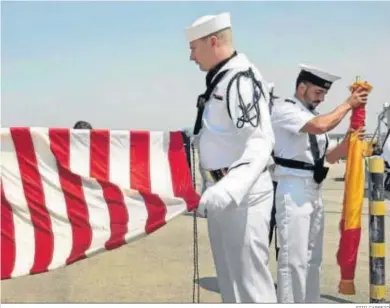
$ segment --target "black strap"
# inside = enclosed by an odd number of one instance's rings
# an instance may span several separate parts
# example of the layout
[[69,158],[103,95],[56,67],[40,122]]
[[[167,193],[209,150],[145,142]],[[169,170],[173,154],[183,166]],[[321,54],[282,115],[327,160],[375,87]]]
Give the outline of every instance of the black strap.
[[[276,164],[285,167],[294,169],[307,170],[313,171],[315,168],[314,163],[315,164],[321,163],[319,164],[324,165],[324,160],[327,150],[329,142],[327,135],[325,135],[326,143],[324,153],[322,157],[320,157],[320,152],[316,134],[309,134],[309,139],[310,147],[313,158],[314,164],[304,163],[304,162],[291,159],[287,159],[278,157],[273,157]],[[285,99],[285,102],[296,104],[296,102],[289,99]]]
[[312,156],[313,154],[313,158],[314,162],[320,160],[320,152],[317,139],[315,135],[311,134],[307,134],[309,135],[309,140]]
[[[276,164],[285,167],[295,169],[314,171],[315,167],[313,164],[308,163],[291,159],[287,159],[273,156],[274,160]],[[324,165],[324,160],[328,146],[328,138],[326,135],[326,143],[324,153],[322,157],[320,157],[320,152],[316,136],[314,135],[309,134],[309,139],[311,150],[313,156],[314,164],[319,164]]]
[[285,99],[285,102],[290,102],[288,103],[296,104],[296,102],[292,100],[288,99]]
[[221,168],[221,169],[209,171],[210,174],[214,181],[217,182],[223,178],[228,171],[228,168]]
[[277,238],[277,234],[276,215],[276,192],[278,183],[274,181],[273,182],[273,193],[274,197],[273,201],[273,205],[271,213],[270,225],[269,236],[269,244],[270,246],[273,238],[273,235],[275,235],[275,245],[276,261],[278,261],[278,256],[280,248],[279,246],[278,248]]
[[309,135],[309,140],[311,151],[311,152],[313,156],[314,163],[318,163],[321,159],[323,165],[324,161],[324,157],[325,158],[328,147],[328,143],[329,144],[327,135],[325,135],[326,141],[324,152],[322,157],[320,157],[320,152],[316,135],[311,134],[307,134]]
[[273,204],[271,212],[270,226],[269,233],[269,245],[271,244],[273,237],[274,231],[276,227],[276,203],[275,198],[276,196],[277,182],[273,181],[273,195],[274,199],[273,200]]
[[229,70],[224,70],[217,74],[213,80],[207,88],[204,94],[198,96],[197,107],[198,109],[197,116],[195,124],[193,134],[197,135],[202,127],[202,119],[205,106],[206,102],[209,100],[212,93],[217,85],[228,71]]
[[276,164],[281,166],[294,169],[305,170],[313,171],[314,169],[314,165],[309,163],[304,162],[291,159],[287,159],[278,157],[273,157]]

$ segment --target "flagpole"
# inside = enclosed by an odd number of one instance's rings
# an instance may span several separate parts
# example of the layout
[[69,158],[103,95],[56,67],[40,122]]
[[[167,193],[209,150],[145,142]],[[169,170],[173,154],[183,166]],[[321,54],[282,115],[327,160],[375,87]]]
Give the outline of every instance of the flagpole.
[[386,208],[384,200],[384,158],[376,155],[369,158],[370,193],[369,204],[369,252],[370,298],[370,303],[385,303],[386,299],[386,293],[385,260],[386,256],[385,235],[385,222]]

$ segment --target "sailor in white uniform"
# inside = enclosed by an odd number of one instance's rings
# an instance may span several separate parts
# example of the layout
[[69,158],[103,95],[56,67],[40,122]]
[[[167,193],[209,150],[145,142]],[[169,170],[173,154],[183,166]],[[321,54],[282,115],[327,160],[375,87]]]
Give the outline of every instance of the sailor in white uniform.
[[271,153],[274,145],[274,137],[270,120],[269,99],[267,84],[260,73],[244,54],[235,52],[232,43],[231,19],[229,13],[223,13],[218,15],[201,17],[185,30],[191,51],[191,60],[198,64],[201,70],[206,72],[206,92],[198,97],[198,114],[194,131],[195,139],[199,152],[201,172],[204,180],[204,187],[198,211],[202,215],[207,216],[209,237],[217,274],[218,282],[223,302],[235,303],[276,302],[276,294],[268,263],[269,256],[268,237],[270,216],[273,200],[273,187],[271,177],[267,167],[272,163]]
[[324,230],[324,209],[321,194],[321,185],[327,174],[328,168],[324,166],[324,161],[332,164],[347,154],[347,139],[333,147],[328,147],[329,139],[326,133],[336,127],[351,109],[367,102],[367,92],[359,90],[354,93],[342,104],[329,113],[320,115],[314,110],[324,99],[333,82],[341,78],[316,68],[301,64],[301,70],[297,78],[295,95],[274,105],[271,118],[276,141],[274,149],[274,159],[276,164],[273,174],[273,179],[277,183],[275,196],[277,229],[280,248],[278,256],[277,289],[278,303],[315,303],[320,301],[320,267],[322,259],[322,254]]

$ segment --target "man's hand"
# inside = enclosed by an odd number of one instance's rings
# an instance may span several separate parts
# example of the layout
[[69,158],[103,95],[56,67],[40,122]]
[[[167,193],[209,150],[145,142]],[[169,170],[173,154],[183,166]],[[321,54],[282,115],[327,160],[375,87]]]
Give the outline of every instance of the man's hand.
[[362,127],[356,130],[349,128],[345,137],[341,143],[333,148],[328,150],[327,153],[326,158],[328,163],[333,164],[338,161],[338,160],[346,157],[348,153],[348,142],[350,137],[352,133],[356,132],[357,134],[358,139],[363,141],[365,138],[365,127]]
[[207,211],[206,204],[201,201],[200,202],[198,207],[195,211],[197,215],[198,216],[204,218],[208,217],[207,216]]
[[366,136],[365,134],[366,130],[365,127],[362,127],[358,129],[357,132],[357,136],[359,140],[364,141]]
[[361,127],[356,130],[352,128],[349,128],[347,132],[346,136],[343,141],[343,142],[347,143],[348,140],[352,133],[356,132],[357,134],[358,139],[362,141],[365,140],[365,134],[366,130],[365,127]]
[[336,127],[350,110],[366,104],[368,96],[369,91],[363,88],[359,88],[351,94],[349,98],[345,102],[329,113],[324,115],[318,115],[308,122],[301,128],[300,132],[306,132],[312,134],[323,134],[331,130]]
[[202,194],[197,211],[202,217],[207,217],[207,212],[214,211],[221,211],[228,207],[232,203],[232,199],[228,193],[224,190],[216,184],[206,189],[206,191]]
[[367,90],[363,88],[359,88],[351,94],[351,96],[347,99],[347,103],[353,108],[355,108],[359,106],[364,105],[367,103],[368,94],[368,90]]

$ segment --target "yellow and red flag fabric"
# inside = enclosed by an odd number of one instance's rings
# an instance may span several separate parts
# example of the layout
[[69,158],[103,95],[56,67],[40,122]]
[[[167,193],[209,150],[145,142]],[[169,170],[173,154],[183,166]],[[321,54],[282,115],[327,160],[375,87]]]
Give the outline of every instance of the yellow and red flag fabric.
[[[359,139],[357,130],[365,125],[365,109],[363,105],[353,110],[351,120],[350,127],[354,130],[350,135],[348,139],[348,150],[346,167],[344,196],[342,217],[340,223],[340,236],[339,249],[337,253],[337,260],[341,273],[341,279],[339,285],[339,293],[349,295],[355,294],[354,278],[361,233],[361,218],[364,195],[365,178],[364,155],[366,149],[364,141]],[[351,93],[360,87],[364,87],[370,91],[372,87],[366,82],[357,81],[350,87]]]

